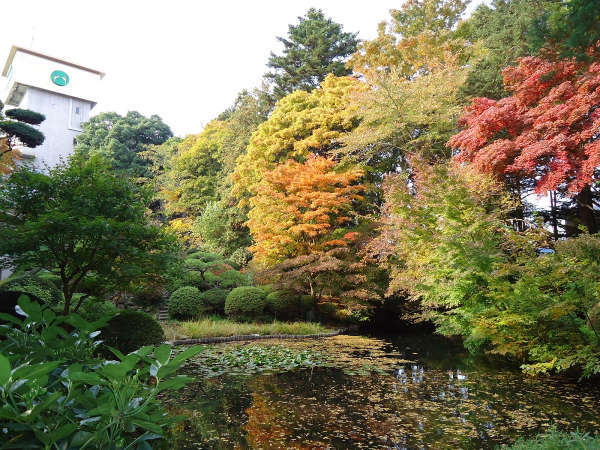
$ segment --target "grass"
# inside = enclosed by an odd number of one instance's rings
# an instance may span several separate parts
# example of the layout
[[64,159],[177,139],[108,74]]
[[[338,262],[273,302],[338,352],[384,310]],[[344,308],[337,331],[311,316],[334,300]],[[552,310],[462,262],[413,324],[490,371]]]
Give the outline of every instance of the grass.
[[333,330],[318,323],[312,322],[284,322],[276,321],[269,323],[240,323],[216,316],[209,316],[196,321],[178,322],[174,321],[163,324],[164,331],[168,340],[187,338],[222,337],[228,336],[257,334],[261,335],[272,334],[307,335],[332,332]]
[[560,432],[553,428],[546,433],[538,435],[530,439],[518,439],[513,446],[503,448],[514,450],[561,450],[565,449],[600,450],[600,437],[582,433],[578,432]]

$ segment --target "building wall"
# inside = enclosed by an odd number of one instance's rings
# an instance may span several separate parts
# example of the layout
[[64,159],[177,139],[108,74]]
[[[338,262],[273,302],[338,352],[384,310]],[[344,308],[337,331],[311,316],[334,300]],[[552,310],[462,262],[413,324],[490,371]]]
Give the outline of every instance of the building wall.
[[45,142],[40,146],[32,149],[24,148],[23,153],[34,156],[34,165],[41,169],[47,165],[52,166],[57,164],[61,159],[65,159],[73,152],[74,140],[81,132],[81,123],[87,121],[93,104],[84,100],[75,99],[49,91],[28,87],[19,107],[41,113],[46,116],[46,120],[36,127],[45,135]]

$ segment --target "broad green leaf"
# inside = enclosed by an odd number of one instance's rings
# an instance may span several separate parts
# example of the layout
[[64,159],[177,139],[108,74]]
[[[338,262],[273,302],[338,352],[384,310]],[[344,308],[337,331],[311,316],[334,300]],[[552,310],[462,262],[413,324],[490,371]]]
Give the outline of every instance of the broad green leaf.
[[10,377],[11,371],[11,367],[10,362],[4,355],[0,354],[0,385],[4,385],[6,382]]

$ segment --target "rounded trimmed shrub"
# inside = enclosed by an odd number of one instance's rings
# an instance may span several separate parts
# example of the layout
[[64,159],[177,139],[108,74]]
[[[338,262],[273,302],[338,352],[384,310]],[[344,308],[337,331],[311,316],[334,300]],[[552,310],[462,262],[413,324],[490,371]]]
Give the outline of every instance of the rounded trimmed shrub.
[[200,292],[196,287],[190,286],[183,286],[172,293],[168,305],[168,311],[170,316],[179,319],[190,319],[199,316],[204,310],[202,302],[200,298]]
[[297,294],[292,291],[275,291],[267,295],[265,299],[269,309],[274,315],[276,319],[292,320],[299,317],[301,313],[300,300]]
[[218,313],[223,314],[225,310],[225,305],[226,299],[230,291],[225,289],[215,288],[203,292],[200,294],[200,298],[205,307],[209,308]]
[[116,348],[125,354],[132,352],[146,345],[156,345],[165,341],[165,336],[162,328],[158,322],[150,315],[141,311],[129,310],[123,310],[113,317],[101,331],[100,337],[104,344]]
[[264,313],[266,304],[265,299],[265,293],[263,289],[246,285],[245,287],[238,287],[232,290],[227,296],[225,304],[225,311],[226,315],[236,319],[248,319],[261,317]]

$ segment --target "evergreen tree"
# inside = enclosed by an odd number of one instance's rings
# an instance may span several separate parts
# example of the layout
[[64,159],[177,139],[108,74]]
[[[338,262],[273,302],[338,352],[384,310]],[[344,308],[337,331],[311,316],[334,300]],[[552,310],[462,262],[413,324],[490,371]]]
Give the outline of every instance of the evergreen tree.
[[288,38],[280,37],[276,38],[284,45],[283,55],[277,55],[272,52],[267,66],[275,70],[265,75],[274,82],[273,93],[277,100],[296,90],[305,90],[309,91],[317,87],[325,78],[327,74],[332,73],[337,76],[348,75],[351,71],[345,67],[345,59],[356,51],[358,43],[357,33],[343,32],[343,26],[324,16],[322,11],[311,8],[304,17],[299,17],[298,25],[289,25]]
[[162,120],[159,116],[153,115],[148,118],[137,112],[129,112],[124,116],[111,112],[102,113],[92,118],[82,126],[84,130],[77,138],[77,145],[74,152],[87,158],[93,154],[100,154],[110,160],[114,169],[121,173],[126,173],[133,178],[149,178],[153,175],[149,169],[151,162],[140,154],[150,145],[160,145],[173,136],[171,129]]
[[21,109],[10,109],[1,114],[4,106],[0,101],[0,174],[10,172],[14,166],[15,160],[20,159],[21,155],[18,148],[21,146],[32,148],[39,146],[44,142],[44,135],[39,131],[30,125],[38,125],[46,119],[44,115],[33,111]]

